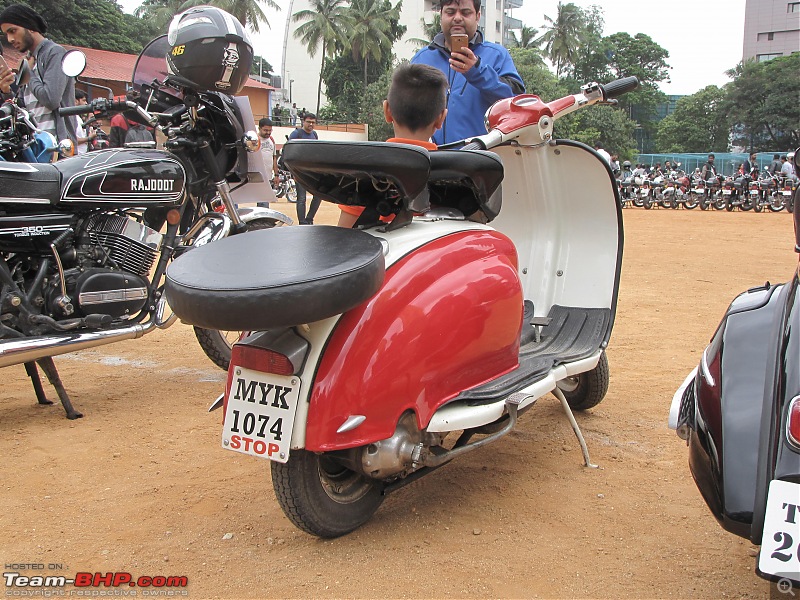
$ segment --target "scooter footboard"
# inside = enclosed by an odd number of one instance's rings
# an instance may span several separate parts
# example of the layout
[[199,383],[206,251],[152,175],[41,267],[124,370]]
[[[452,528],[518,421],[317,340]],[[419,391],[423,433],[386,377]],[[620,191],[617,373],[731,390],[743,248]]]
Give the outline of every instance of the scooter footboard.
[[560,140],[554,143],[535,147],[500,146],[494,149],[503,159],[506,175],[503,185],[503,208],[492,225],[512,239],[518,251],[520,272],[525,298],[533,302],[536,316],[546,316],[553,305],[612,309],[612,318],[607,331],[610,336],[618,288],[623,246],[622,214],[618,200],[618,190],[608,164],[588,146],[572,141]]

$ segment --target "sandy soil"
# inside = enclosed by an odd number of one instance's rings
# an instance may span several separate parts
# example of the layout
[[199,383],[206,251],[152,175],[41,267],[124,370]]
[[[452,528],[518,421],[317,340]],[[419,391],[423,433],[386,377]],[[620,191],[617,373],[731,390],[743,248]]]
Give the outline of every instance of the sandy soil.
[[[205,409],[224,387],[224,374],[204,357],[189,327],[182,325],[135,340],[56,358],[62,377],[84,419],[68,422],[59,405],[38,407],[22,366],[4,368],[0,431],[3,471],[0,499],[2,558],[8,572],[20,563],[44,565],[44,570],[22,569],[22,575],[127,572],[135,576],[187,576],[189,597],[354,598],[766,598],[770,587],[754,574],[754,546],[718,528],[689,475],[686,446],[666,426],[671,395],[697,360],[732,297],[750,286],[787,280],[796,264],[790,215],[626,209],[626,245],[617,321],[608,353],[611,369],[611,387],[604,403],[578,417],[599,470],[584,469],[579,447],[554,397],[548,396],[522,417],[518,429],[497,443],[462,458],[390,496],[370,523],[349,536],[324,542],[294,529],[275,502],[267,462],[221,450],[219,412],[208,414]],[[334,222],[336,209],[326,204],[317,222]],[[117,593],[146,590],[122,587]]]

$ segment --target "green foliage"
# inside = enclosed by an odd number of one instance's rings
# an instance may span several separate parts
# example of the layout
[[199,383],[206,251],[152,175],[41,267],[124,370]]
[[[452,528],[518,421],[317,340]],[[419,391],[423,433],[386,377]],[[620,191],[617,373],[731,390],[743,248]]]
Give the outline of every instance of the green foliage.
[[573,3],[563,4],[559,2],[557,8],[557,14],[555,18],[545,15],[546,24],[542,26],[545,33],[535,41],[535,45],[539,46],[543,44],[545,53],[555,66],[557,75],[566,74],[570,66],[575,64],[579,49],[584,40],[588,28],[586,16],[583,10]]
[[271,64],[267,60],[260,56],[254,56],[251,68],[250,74],[257,76],[263,76],[264,78],[271,77],[273,68]]
[[554,126],[554,132],[557,137],[573,139],[591,146],[598,142],[611,154],[618,154],[621,160],[629,159],[634,155],[635,141],[633,135],[636,126],[634,122],[630,120],[622,110],[608,106],[594,106],[578,111],[557,120]]
[[690,96],[679,99],[675,111],[659,122],[656,146],[656,151],[660,153],[684,152],[697,153],[713,151],[725,153],[728,149],[728,136],[730,128],[728,113],[728,105],[725,91],[719,87],[711,85]]
[[190,0],[185,3],[186,7],[192,6],[207,5],[215,6],[229,13],[240,21],[244,25],[248,25],[256,33],[260,32],[260,24],[265,24],[269,27],[269,22],[267,17],[259,5],[263,2],[268,7],[274,9],[280,9],[279,5],[273,0]]
[[546,67],[539,50],[533,49],[511,48],[509,52],[526,87],[526,93],[538,95],[545,101],[549,101],[569,93],[566,88],[560,85],[558,78]]
[[392,72],[387,70],[374,82],[368,85],[362,99],[361,110],[359,116],[359,121],[368,124],[369,139],[375,141],[384,141],[393,136],[393,129],[392,125],[386,122],[383,112],[383,101],[386,99],[390,85]]
[[739,65],[727,73],[735,79],[727,86],[731,117],[738,135],[734,142],[757,151],[781,149],[793,149],[800,146],[800,70],[800,52],[761,63],[752,60]]
[[[58,43],[120,52],[137,54],[148,41],[159,34],[134,16],[124,14],[119,6],[112,0],[28,0],[27,4],[44,17],[48,25],[47,37]],[[0,10],[14,3],[14,0],[0,0]]]
[[352,0],[348,13],[352,27],[347,34],[347,42],[354,60],[363,60],[363,86],[365,90],[368,84],[368,67],[370,56],[374,61],[379,62],[392,55],[392,47],[395,41],[405,33],[406,27],[399,24],[402,1],[392,7],[391,0]]

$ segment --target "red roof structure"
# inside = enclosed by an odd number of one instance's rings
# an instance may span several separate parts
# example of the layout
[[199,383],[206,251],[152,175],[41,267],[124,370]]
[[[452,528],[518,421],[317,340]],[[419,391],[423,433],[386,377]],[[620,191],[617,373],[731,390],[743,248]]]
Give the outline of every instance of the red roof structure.
[[[89,48],[65,45],[66,50],[78,49],[86,55],[87,61],[87,67],[81,77],[86,79],[120,83],[130,83],[133,71],[138,55],[120,53],[109,51]],[[22,54],[10,47],[3,47],[3,54],[8,64],[13,68],[17,65],[22,58]],[[275,88],[250,78],[245,85],[245,88],[261,89],[271,91]]]

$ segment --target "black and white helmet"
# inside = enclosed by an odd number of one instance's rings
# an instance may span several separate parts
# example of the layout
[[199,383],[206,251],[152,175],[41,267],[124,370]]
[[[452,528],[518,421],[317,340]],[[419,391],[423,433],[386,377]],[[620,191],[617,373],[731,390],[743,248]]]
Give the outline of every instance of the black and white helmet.
[[197,6],[189,9],[175,16],[169,26],[168,35],[169,51],[166,58],[170,73],[178,77],[180,83],[201,91],[218,91],[233,95],[241,91],[249,76],[253,58],[253,47],[243,26],[236,18],[221,9],[210,6]]

